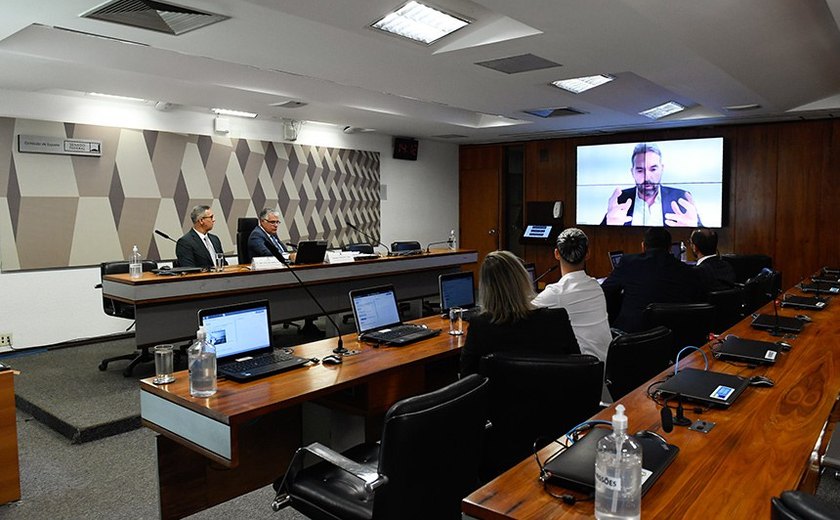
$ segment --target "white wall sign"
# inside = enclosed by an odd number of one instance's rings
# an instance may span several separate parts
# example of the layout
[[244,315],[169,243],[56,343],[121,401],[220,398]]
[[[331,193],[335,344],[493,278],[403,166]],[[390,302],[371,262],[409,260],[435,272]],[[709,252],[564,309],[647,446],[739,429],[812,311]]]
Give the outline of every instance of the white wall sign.
[[18,134],[18,151],[22,153],[31,153],[88,156],[101,157],[102,142],[97,140],[71,139],[59,137],[35,136]]

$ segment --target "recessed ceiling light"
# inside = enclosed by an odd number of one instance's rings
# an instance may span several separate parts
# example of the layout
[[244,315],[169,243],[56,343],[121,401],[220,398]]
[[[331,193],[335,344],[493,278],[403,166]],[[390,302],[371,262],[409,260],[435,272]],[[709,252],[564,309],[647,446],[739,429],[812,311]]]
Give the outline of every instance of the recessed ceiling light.
[[582,77],[553,81],[551,84],[557,87],[577,94],[612,81],[615,79],[613,76],[605,74]]
[[456,17],[412,0],[393,12],[389,13],[379,20],[373,23],[371,27],[419,42],[430,44],[447,35],[469,24],[469,21]]
[[221,108],[212,108],[211,111],[217,115],[222,115],[239,117],[250,118],[256,118],[258,114],[254,113],[234,110]]
[[663,104],[641,112],[639,114],[655,120],[686,110],[684,106],[674,101],[670,101]]
[[125,101],[140,102],[146,102],[146,100],[140,98],[116,95],[94,92],[90,92],[87,94],[94,97],[98,97],[112,99]]

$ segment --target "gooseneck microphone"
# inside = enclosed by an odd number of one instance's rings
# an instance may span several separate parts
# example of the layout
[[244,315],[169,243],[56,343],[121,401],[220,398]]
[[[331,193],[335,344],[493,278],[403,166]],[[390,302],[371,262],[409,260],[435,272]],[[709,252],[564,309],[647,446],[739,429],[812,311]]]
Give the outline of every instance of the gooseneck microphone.
[[390,248],[376,238],[362,230],[358,227],[352,223],[346,222],[347,226],[358,232],[365,237],[371,240],[378,245],[385,248],[388,256],[392,255]]
[[174,239],[165,233],[159,230],[155,229],[154,233],[160,236],[177,244],[177,240]]
[[774,323],[771,335],[775,337],[779,337],[784,335],[779,329],[779,319],[776,296],[775,297],[772,293],[765,293],[765,295],[771,298],[771,302],[773,306],[774,312]]
[[536,278],[535,277],[534,283],[538,282],[543,278],[549,274],[556,270],[560,267],[559,264],[555,264],[555,265],[551,267]]
[[426,253],[429,253],[431,245],[438,245],[445,244],[450,245],[451,243],[451,239],[449,239],[442,241],[438,241],[432,242],[428,244],[426,249]]
[[305,285],[295,271],[289,264],[282,254],[268,238],[264,238],[264,243],[266,247],[276,259],[287,267],[289,272],[293,275],[297,282],[304,290],[310,299],[316,304],[319,309],[334,327],[338,335],[337,346],[332,352],[343,356],[352,352],[344,347],[341,333],[339,327],[330,314],[327,313],[317,298],[312,293],[307,285]]

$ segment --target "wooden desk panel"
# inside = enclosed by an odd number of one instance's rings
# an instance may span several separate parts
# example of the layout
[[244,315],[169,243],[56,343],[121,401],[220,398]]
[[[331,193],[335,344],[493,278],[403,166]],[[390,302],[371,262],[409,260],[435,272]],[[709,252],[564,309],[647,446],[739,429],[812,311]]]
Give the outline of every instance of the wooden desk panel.
[[[262,299],[270,301],[272,318],[275,323],[322,314],[317,306],[295,280],[289,269],[250,271],[244,266],[227,266],[223,273],[199,273],[181,276],[161,276],[145,272],[140,279],[133,280],[126,274],[105,276],[103,280],[103,295],[135,305],[136,329],[135,338],[138,346],[149,346],[159,343],[183,340],[194,337],[198,309]],[[438,294],[438,275],[460,270],[462,265],[477,262],[477,253],[473,251],[434,250],[428,254],[387,258],[343,264],[316,264],[296,266],[292,268],[322,305],[331,314],[349,310],[348,294],[350,290],[385,284],[393,284],[401,301]]]
[[[378,424],[377,417],[397,400],[426,391],[430,380],[437,384],[442,381],[426,374],[427,368],[457,358],[465,338],[448,335],[448,322],[438,317],[429,317],[414,322],[445,330],[436,337],[404,347],[377,347],[357,342],[355,334],[343,336],[346,348],[360,350],[360,354],[348,357],[339,365],[314,365],[246,383],[219,380],[217,393],[209,398],[194,398],[189,395],[188,375],[187,371],[177,372],[174,383],[158,386],[152,384],[152,378],[141,380],[141,414],[144,425],[162,434],[158,441],[158,465],[162,518],[179,518],[266,485],[284,471],[294,450],[301,445],[300,405],[316,400],[335,403],[346,403],[340,394],[347,389],[360,389],[362,397],[351,404],[354,410],[371,417],[373,425]],[[231,452],[227,458],[204,439],[205,428],[182,431],[180,435],[169,429],[169,425],[189,423],[197,416],[210,421],[225,432],[224,442]],[[336,337],[294,347],[297,356],[322,358],[336,348]],[[149,402],[170,406],[165,415],[150,413]]]
[[[619,400],[626,407],[631,431],[646,429],[659,433],[681,449],[680,454],[642,500],[642,516],[648,518],[769,518],[770,499],[785,490],[797,488],[807,473],[809,458],[831,412],[840,389],[840,329],[837,325],[840,314],[840,299],[836,299],[822,312],[780,309],[780,317],[805,313],[813,318],[796,340],[786,340],[794,346],[790,352],[782,354],[775,366],[752,368],[738,366],[712,358],[708,345],[704,347],[712,370],[746,376],[766,375],[775,381],[775,387],[749,387],[728,410],[711,409],[698,416],[690,405],[685,408],[689,418],[716,422],[715,428],[706,435],[678,427],[668,434],[661,431],[659,407],[646,396],[647,384]],[[462,504],[462,511],[471,517],[483,519],[527,519],[592,517],[594,505],[591,501],[568,506],[544,493],[536,462],[529,458],[467,497]],[[746,338],[775,341],[771,334],[750,328],[748,319],[727,331]],[[701,356],[696,353],[680,364],[702,368],[704,364]],[[609,420],[615,409],[611,407],[592,418]],[[541,452],[542,460],[557,449],[548,447]],[[761,312],[772,313],[772,305],[767,305]],[[665,372],[651,381],[664,378]]]
[[18,450],[18,442],[17,438],[13,370],[0,372],[0,504],[21,499]]

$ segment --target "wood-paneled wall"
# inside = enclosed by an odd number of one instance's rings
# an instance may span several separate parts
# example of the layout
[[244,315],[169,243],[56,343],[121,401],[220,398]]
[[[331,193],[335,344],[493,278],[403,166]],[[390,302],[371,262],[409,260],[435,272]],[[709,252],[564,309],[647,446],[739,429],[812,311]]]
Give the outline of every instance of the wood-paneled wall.
[[[774,260],[774,266],[783,273],[783,286],[790,286],[823,265],[840,265],[840,243],[837,239],[840,216],[840,120],[817,120],[779,123],[689,128],[589,137],[524,142],[525,149],[525,201],[563,200],[565,204],[564,226],[574,226],[576,207],[575,192],[576,146],[631,141],[654,141],[701,137],[723,136],[725,140],[724,166],[727,179],[724,206],[728,212],[728,219],[719,233],[721,253],[768,253]],[[594,276],[605,276],[609,271],[607,251],[619,249],[629,252],[640,252],[643,229],[581,226],[591,239],[592,252],[587,271]],[[527,246],[525,253],[526,259],[537,263],[538,273],[554,263],[551,247]],[[472,204],[482,207],[494,202],[461,196],[461,214],[469,213]],[[687,240],[691,229],[670,229],[674,240]],[[461,151],[462,160],[480,147],[464,146]],[[488,145],[481,145],[483,158],[504,155],[488,153]],[[470,244],[471,238],[462,236],[462,244]],[[546,281],[554,281],[558,277],[549,275]],[[498,144],[499,151],[509,144]],[[462,190],[471,188],[462,183]]]

